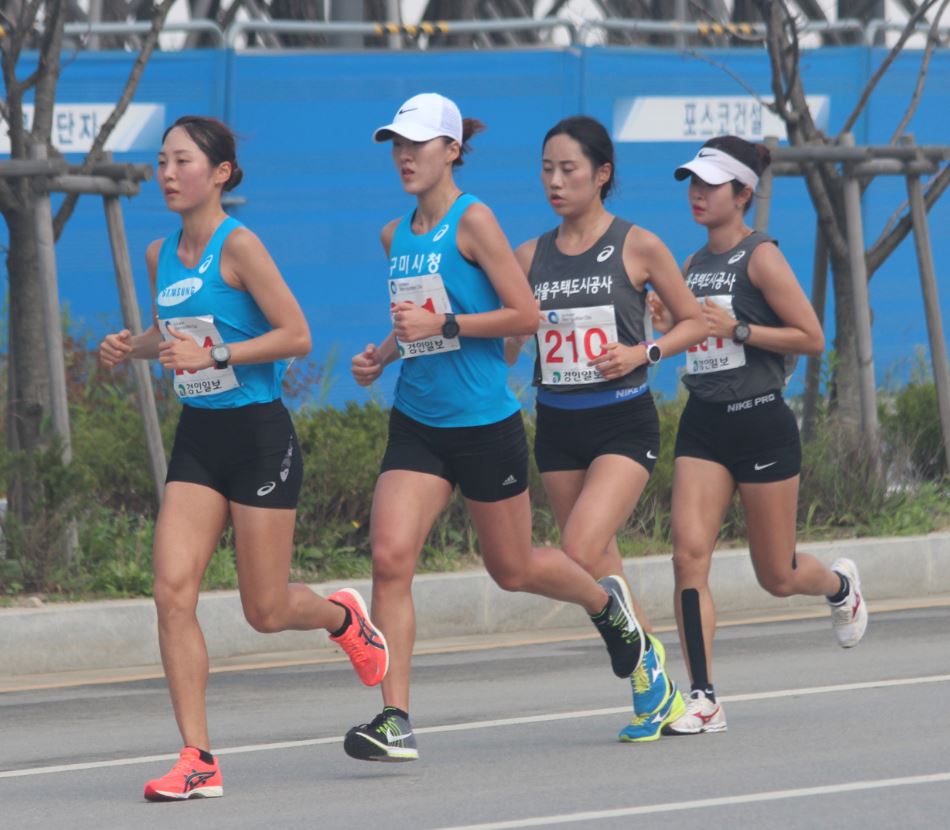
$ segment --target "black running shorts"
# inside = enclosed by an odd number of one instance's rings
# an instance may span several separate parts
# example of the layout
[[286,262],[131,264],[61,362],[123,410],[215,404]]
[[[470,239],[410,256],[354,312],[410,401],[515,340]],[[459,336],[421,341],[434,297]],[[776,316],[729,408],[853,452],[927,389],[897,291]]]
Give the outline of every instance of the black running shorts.
[[521,494],[528,486],[528,453],[521,412],[517,412],[501,421],[489,425],[465,427],[434,427],[418,422],[393,407],[390,414],[388,444],[381,465],[381,472],[392,470],[406,470],[436,475],[459,487],[465,497],[476,501],[496,502]]
[[571,470],[586,470],[598,456],[612,454],[629,457],[652,473],[659,453],[660,441],[659,420],[652,395],[648,392],[629,400],[588,409],[570,410],[537,404],[537,428],[535,440],[535,459],[541,473]]
[[784,480],[798,475],[801,470],[801,442],[796,418],[778,391],[772,391],[749,399],[727,403],[703,401],[694,394],[690,395],[681,417],[675,447],[675,456],[694,457],[713,461],[727,468],[737,483],[766,483]]
[[289,509],[296,508],[303,477],[303,459],[290,415],[281,400],[227,409],[204,409],[184,405],[178,424],[166,481],[188,482],[207,486],[234,502],[257,507]]

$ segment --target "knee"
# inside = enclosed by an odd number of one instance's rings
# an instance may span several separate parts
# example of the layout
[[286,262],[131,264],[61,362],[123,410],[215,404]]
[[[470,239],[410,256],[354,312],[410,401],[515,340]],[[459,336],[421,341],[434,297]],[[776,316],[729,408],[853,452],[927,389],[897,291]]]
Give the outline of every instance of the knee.
[[255,631],[266,634],[279,632],[285,629],[284,620],[284,614],[279,606],[256,603],[244,603],[244,614],[247,621]]
[[504,569],[505,570],[493,571],[490,574],[497,585],[503,590],[509,592],[523,592],[528,590],[529,585],[525,573],[516,570]]
[[677,583],[687,582],[694,583],[705,581],[712,553],[706,547],[693,540],[678,540],[674,545],[673,559],[674,575]]
[[401,545],[380,543],[374,543],[372,553],[372,571],[374,590],[378,588],[387,588],[404,587],[411,584],[418,552],[412,551]]
[[184,582],[164,578],[157,575],[153,587],[153,598],[159,620],[165,622],[184,617],[194,617],[196,612],[198,596],[197,590],[192,586]]
[[770,594],[778,598],[785,598],[793,595],[797,593],[794,586],[793,581],[790,577],[782,574],[758,574],[757,576],[760,586]]
[[566,537],[562,541],[562,549],[567,556],[589,573],[592,572],[598,560],[605,553],[606,545],[598,545],[594,543],[586,543],[576,538]]

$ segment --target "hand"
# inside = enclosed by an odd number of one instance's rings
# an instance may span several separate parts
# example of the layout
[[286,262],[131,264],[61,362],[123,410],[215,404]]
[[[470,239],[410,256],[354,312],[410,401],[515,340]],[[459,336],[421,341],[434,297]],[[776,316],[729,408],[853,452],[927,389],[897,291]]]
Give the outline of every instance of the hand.
[[194,371],[211,367],[215,364],[210,355],[210,349],[201,348],[192,336],[180,332],[172,326],[167,326],[166,329],[173,339],[164,341],[159,344],[159,360],[162,366],[167,369],[189,371]]
[[616,342],[605,344],[604,350],[601,355],[588,363],[588,365],[597,368],[605,380],[611,380],[622,377],[646,362],[646,349],[643,345],[633,346],[626,346]]
[[707,325],[710,338],[732,339],[737,321],[723,308],[717,305],[707,297],[700,301],[701,308]]
[[667,333],[673,326],[675,321],[672,314],[662,301],[656,292],[650,290],[647,295],[647,301],[651,316],[651,320],[654,330],[662,334]]
[[409,301],[403,301],[392,307],[393,330],[399,340],[409,343],[424,339],[441,333],[440,315],[435,314]]
[[106,368],[112,368],[130,356],[132,349],[131,340],[132,334],[127,328],[119,332],[106,335],[99,347],[99,362]]
[[370,386],[382,373],[384,366],[380,359],[376,346],[371,343],[365,347],[364,351],[354,356],[351,361],[351,373],[359,386]]

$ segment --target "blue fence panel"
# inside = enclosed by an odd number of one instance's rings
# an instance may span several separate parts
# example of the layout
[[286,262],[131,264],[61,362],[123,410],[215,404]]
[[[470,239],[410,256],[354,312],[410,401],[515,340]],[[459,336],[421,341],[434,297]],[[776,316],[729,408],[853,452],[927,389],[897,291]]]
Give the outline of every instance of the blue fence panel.
[[[438,91],[457,101],[464,117],[481,119],[488,129],[476,137],[456,180],[491,206],[514,244],[544,227],[544,202],[538,179],[541,137],[551,124],[576,108],[578,97],[577,57],[568,51],[498,52],[426,54],[363,54],[234,55],[229,119],[243,140],[240,157],[248,172],[240,191],[248,201],[234,212],[264,239],[305,310],[314,332],[314,358],[319,364],[336,357],[330,401],[363,400],[368,394],[354,383],[349,373],[349,358],[369,341],[378,342],[388,331],[387,266],[378,235],[384,223],[414,208],[414,200],[403,192],[387,144],[375,145],[371,133],[392,119],[400,103],[417,92]],[[387,399],[397,372],[393,366],[376,386]]]
[[[929,359],[928,336],[913,237],[909,236],[872,278],[869,289],[873,315],[874,354],[878,377],[883,381],[906,379],[918,364],[918,351],[923,350]],[[900,55],[882,79],[870,103],[868,141],[877,144],[889,143],[911,101],[922,59],[923,52],[911,52]],[[934,51],[920,103],[907,130],[919,144],[947,144],[950,140],[950,54],[946,49]],[[866,244],[872,245],[892,215],[908,199],[904,177],[889,176],[878,178],[867,190],[864,200]],[[950,327],[950,283],[947,266],[950,256],[950,197],[945,193],[929,213],[928,220],[945,331]],[[872,53],[873,69],[878,67],[889,51],[875,48]]]

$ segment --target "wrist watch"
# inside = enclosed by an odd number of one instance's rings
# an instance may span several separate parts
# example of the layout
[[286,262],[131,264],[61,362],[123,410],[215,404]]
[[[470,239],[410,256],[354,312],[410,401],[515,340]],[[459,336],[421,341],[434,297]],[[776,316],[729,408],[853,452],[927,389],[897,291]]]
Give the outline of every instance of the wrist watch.
[[745,343],[749,339],[751,332],[749,325],[746,321],[738,320],[734,329],[732,338],[736,343],[741,344]]
[[655,341],[644,341],[643,344],[646,348],[646,356],[648,364],[652,366],[658,364],[662,358],[662,349]]
[[458,337],[460,329],[459,325],[456,319],[455,314],[451,313],[445,313],[445,322],[443,323],[441,332],[443,337],[448,338],[454,338]]
[[214,362],[214,368],[219,369],[223,369],[227,368],[231,357],[230,347],[226,344],[222,343],[212,346],[210,351],[211,357]]

